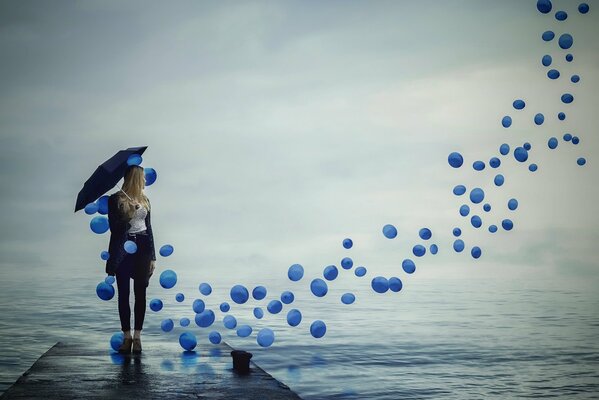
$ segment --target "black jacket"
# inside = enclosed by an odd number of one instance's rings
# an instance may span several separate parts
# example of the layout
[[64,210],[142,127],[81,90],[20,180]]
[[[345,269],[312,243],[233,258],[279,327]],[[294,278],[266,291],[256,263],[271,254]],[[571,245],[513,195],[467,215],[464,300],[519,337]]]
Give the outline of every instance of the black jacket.
[[[109,275],[115,275],[116,271],[122,262],[126,254],[124,244],[127,239],[127,231],[131,226],[128,219],[123,210],[118,208],[118,192],[109,196],[108,205],[108,216],[110,231],[111,232],[108,251],[110,256],[106,262],[106,273]],[[150,216],[150,210],[148,210],[145,220],[146,227],[149,238],[151,251],[146,263],[143,267],[143,271],[138,272],[143,273],[149,281],[150,260],[156,260],[154,242]]]

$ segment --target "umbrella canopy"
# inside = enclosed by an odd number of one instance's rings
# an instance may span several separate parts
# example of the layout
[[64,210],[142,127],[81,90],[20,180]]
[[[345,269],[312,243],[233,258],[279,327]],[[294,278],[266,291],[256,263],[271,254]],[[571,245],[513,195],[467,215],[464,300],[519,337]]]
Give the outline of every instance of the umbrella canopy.
[[119,150],[116,154],[99,166],[85,183],[77,197],[75,208],[75,212],[83,208],[88,204],[96,200],[105,193],[116,185],[123,176],[128,165],[127,161],[130,156],[134,154],[142,155],[148,146],[143,146],[139,147],[132,147],[125,150]]

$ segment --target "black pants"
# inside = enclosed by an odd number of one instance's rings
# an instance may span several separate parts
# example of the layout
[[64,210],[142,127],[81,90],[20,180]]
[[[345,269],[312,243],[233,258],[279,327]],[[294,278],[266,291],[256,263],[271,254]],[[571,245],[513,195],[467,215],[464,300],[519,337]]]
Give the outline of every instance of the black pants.
[[144,233],[129,234],[127,239],[135,242],[137,246],[137,251],[132,254],[127,254],[115,272],[118,291],[118,307],[122,330],[128,332],[131,328],[131,313],[129,300],[131,279],[133,279],[134,294],[135,298],[134,311],[134,330],[142,330],[145,316],[146,306],[146,289],[148,282],[148,276],[147,276],[150,260],[150,252],[149,239],[144,230]]

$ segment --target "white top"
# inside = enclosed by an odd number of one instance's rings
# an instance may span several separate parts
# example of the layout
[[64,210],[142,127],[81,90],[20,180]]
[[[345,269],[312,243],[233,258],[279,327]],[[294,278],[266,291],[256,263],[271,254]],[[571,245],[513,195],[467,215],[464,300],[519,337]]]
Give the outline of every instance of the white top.
[[146,208],[141,204],[135,211],[133,216],[129,222],[131,225],[130,229],[126,232],[131,233],[140,232],[146,230],[145,217],[146,219],[147,212]]

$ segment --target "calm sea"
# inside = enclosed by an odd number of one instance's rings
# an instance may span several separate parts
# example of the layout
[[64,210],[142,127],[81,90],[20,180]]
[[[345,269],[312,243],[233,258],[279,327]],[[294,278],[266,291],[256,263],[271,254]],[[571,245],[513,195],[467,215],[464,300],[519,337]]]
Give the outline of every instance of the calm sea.
[[[339,300],[344,284],[332,283],[326,298],[318,299],[307,292],[308,280],[297,283],[274,279],[266,285],[270,294],[264,301],[238,306],[229,301],[227,287],[214,284],[211,296],[201,296],[195,283],[183,283],[181,277],[177,287],[165,291],[153,280],[148,296],[162,298],[166,306],[158,314],[148,310],[143,340],[177,342],[181,326],[166,334],[159,330],[163,318],[194,317],[190,303],[196,298],[204,298],[207,305],[217,311],[217,321],[212,329],[200,329],[192,323],[191,331],[195,333],[201,346],[208,347],[207,332],[217,328],[230,345],[253,352],[255,362],[304,398],[441,399],[546,397],[599,398],[599,295],[596,289],[561,288],[557,283],[538,281],[435,281],[414,279],[398,293],[377,294],[368,288],[371,277],[353,283],[356,303],[344,306]],[[5,274],[0,284],[0,393],[4,391],[42,354],[57,341],[80,340],[105,342],[107,350],[106,363],[112,362],[108,349],[110,336],[119,329],[116,301],[102,302],[94,294],[100,275],[82,271],[79,276],[66,279],[56,276],[39,279],[21,279]],[[296,301],[277,315],[268,315],[258,322],[252,315],[253,306],[263,306],[286,289],[294,290]],[[223,327],[218,304],[227,300],[233,306],[230,313],[254,328],[251,338],[243,339]],[[276,332],[276,343],[268,349],[261,349],[255,342],[257,329],[269,326]],[[310,322],[321,318],[327,325],[327,333],[323,339],[313,339],[309,332]],[[286,324],[285,315],[290,308],[299,308],[305,317],[299,327],[291,328]],[[179,290],[187,296],[182,304],[177,303],[173,297]],[[180,360],[164,363],[172,370]]]

